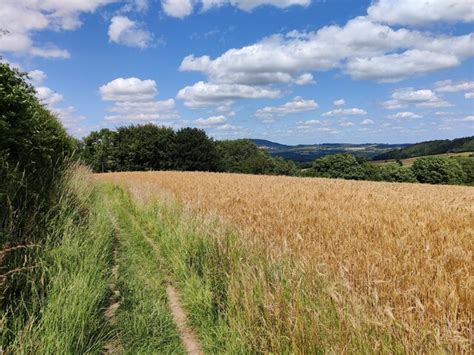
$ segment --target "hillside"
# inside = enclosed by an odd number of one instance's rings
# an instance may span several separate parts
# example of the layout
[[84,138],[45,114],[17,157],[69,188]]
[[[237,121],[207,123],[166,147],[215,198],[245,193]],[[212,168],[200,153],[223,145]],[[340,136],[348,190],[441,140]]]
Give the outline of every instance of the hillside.
[[260,148],[265,149],[268,153],[274,157],[280,157],[298,162],[308,162],[327,155],[343,153],[349,153],[354,155],[371,159],[376,156],[386,152],[408,147],[408,144],[376,144],[372,143],[358,144],[332,143],[305,145],[285,145],[266,140],[258,139],[248,139]]
[[[447,153],[424,156],[420,156],[409,158],[404,159],[400,159],[404,167],[411,167],[417,159],[425,157],[437,157],[441,158],[460,157],[469,157],[474,154],[474,152],[470,151],[465,152]],[[397,159],[389,159],[387,160],[374,160],[369,163],[371,163],[379,166],[388,165],[392,164],[397,162]]]
[[392,150],[375,156],[373,160],[405,159],[415,157],[430,155],[434,155],[450,153],[456,153],[474,151],[474,136],[473,136],[449,140],[436,140],[417,143],[406,147]]

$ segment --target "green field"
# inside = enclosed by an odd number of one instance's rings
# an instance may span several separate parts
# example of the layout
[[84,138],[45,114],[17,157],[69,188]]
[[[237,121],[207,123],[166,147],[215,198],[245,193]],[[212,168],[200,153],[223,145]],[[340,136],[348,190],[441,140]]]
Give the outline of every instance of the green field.
[[[416,159],[427,157],[436,157],[445,158],[463,156],[461,157],[466,157],[470,156],[474,154],[474,152],[462,152],[458,153],[448,153],[432,155],[415,157],[411,158],[403,159],[401,159],[403,166],[410,167],[412,166]],[[388,160],[384,160],[372,161],[373,164],[378,165],[384,165],[394,163],[398,161],[394,159],[390,159]]]

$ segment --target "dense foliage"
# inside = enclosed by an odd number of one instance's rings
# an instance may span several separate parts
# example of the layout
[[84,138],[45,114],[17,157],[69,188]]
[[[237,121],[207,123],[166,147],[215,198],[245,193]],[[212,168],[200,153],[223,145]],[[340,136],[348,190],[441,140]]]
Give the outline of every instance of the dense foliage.
[[335,154],[337,155],[328,156],[315,160],[312,167],[304,172],[306,176],[313,176],[359,180],[385,181],[394,182],[417,182],[435,184],[472,184],[474,181],[474,157],[454,157],[450,158],[430,157],[425,157],[416,159],[412,167],[405,167],[400,164],[392,163],[385,165],[376,165],[366,159],[360,158],[347,154]]
[[418,182],[411,168],[404,167],[395,163],[391,164],[383,165],[378,168],[380,172],[380,180],[384,181],[395,182]]
[[453,159],[444,159],[436,157],[424,157],[416,160],[412,166],[412,170],[418,181],[423,183],[440,184],[461,184],[466,181],[466,174],[457,160]]
[[19,243],[33,235],[31,228],[39,223],[39,216],[55,204],[58,181],[61,177],[68,157],[72,153],[74,142],[68,135],[56,118],[42,106],[36,97],[33,87],[27,83],[25,76],[4,63],[0,63],[0,245],[10,242]]
[[25,75],[13,69],[7,63],[0,63],[0,298],[0,345],[2,350],[14,340],[15,332],[11,329],[25,328],[23,322],[30,316],[39,318],[39,314],[32,310],[47,291],[47,279],[40,255],[44,255],[46,243],[51,242],[58,232],[55,224],[60,218],[65,209],[74,209],[72,200],[68,199],[63,184],[66,169],[71,160],[76,142],[69,136],[56,118],[36,98],[34,88],[29,84]]
[[474,154],[471,154],[471,155],[467,157],[463,156],[454,157],[451,159],[455,159],[461,166],[465,174],[465,183],[469,185],[474,185]]
[[374,158],[375,160],[404,159],[414,157],[418,157],[428,155],[442,154],[446,153],[465,152],[474,151],[474,136],[473,136],[449,140],[436,140],[423,142],[411,145],[405,148],[393,150],[379,155]]
[[365,162],[350,154],[337,154],[333,155],[329,155],[316,160],[313,164],[313,171],[316,176],[325,177],[359,180],[367,179],[367,174]]
[[280,158],[273,158],[265,151],[260,149],[248,140],[220,141],[215,141],[208,137],[204,131],[196,128],[184,128],[177,131],[166,127],[159,127],[152,124],[119,127],[115,132],[105,128],[84,138],[82,143],[83,159],[95,172],[120,171],[179,170],[196,171],[217,171],[237,173],[262,174],[296,175],[297,170],[294,163]]

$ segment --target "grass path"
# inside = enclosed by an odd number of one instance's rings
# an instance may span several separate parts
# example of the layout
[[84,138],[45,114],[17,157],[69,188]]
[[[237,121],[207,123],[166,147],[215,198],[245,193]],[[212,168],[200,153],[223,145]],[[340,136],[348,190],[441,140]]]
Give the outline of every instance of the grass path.
[[[202,353],[198,338],[192,328],[190,328],[186,313],[183,308],[176,288],[168,280],[168,284],[166,287],[166,291],[169,308],[179,332],[181,340],[188,354],[193,355],[203,354]],[[149,237],[145,236],[145,240],[149,243],[150,247],[154,250],[158,258],[161,258],[158,246],[152,241]]]
[[[181,341],[186,350],[189,355],[198,355],[202,353],[198,338],[193,329],[189,327],[189,324],[186,313],[183,308],[176,288],[172,285],[171,280],[168,280],[166,288],[167,299],[170,311],[173,317],[174,322],[178,329]],[[162,257],[158,246],[144,233],[144,238],[155,253],[158,260],[162,259]],[[165,270],[164,273],[168,273]]]
[[143,352],[202,354],[196,334],[188,325],[187,316],[180,302],[178,293],[171,283],[163,260],[158,247],[148,235],[149,231],[146,227],[140,212],[123,191],[116,188],[113,194],[112,213],[111,219],[119,237],[117,267],[121,270],[117,277],[121,298],[109,306],[110,313],[109,322],[115,328],[120,339],[121,348],[110,351],[117,353],[132,351],[137,354]]

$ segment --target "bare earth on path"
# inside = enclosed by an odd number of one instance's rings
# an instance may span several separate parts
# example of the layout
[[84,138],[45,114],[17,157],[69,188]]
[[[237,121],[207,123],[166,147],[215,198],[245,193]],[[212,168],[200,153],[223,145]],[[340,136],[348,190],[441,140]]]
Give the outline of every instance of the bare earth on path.
[[[168,282],[166,290],[169,308],[175,323],[176,324],[181,341],[186,350],[189,355],[198,355],[202,354],[201,347],[199,343],[198,338],[194,331],[189,327],[186,314],[180,302],[178,293],[174,287]],[[159,251],[157,247],[149,237],[144,236],[147,243],[151,246],[155,253],[159,256]]]
[[[111,284],[110,286],[112,293],[109,301],[109,305],[105,311],[104,315],[109,325],[112,327],[117,323],[117,318],[116,313],[120,306],[120,292],[117,287],[118,274],[119,270],[118,257],[118,248],[117,250],[119,228],[114,216],[111,216],[110,218],[114,228],[115,238],[115,244],[113,254],[113,264],[111,272],[112,278]],[[119,340],[116,338],[114,338],[104,346],[104,353],[121,353],[123,350]]]
[[168,299],[169,307],[173,317],[174,321],[177,326],[181,340],[188,354],[193,355],[203,354],[202,353],[197,337],[193,330],[187,326],[187,317],[180,303],[178,294],[177,294],[176,290],[172,285],[168,285],[166,291]]

